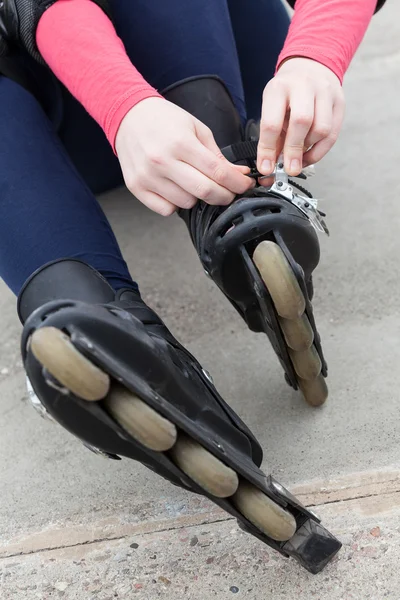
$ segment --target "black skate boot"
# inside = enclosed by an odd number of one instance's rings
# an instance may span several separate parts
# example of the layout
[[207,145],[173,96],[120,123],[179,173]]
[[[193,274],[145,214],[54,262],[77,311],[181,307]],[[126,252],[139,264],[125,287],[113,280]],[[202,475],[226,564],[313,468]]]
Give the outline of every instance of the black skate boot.
[[[307,402],[315,406],[323,404],[328,394],[326,383],[327,369],[313,315],[311,302],[313,294],[312,274],[319,261],[320,252],[316,229],[329,233],[310,193],[287,178],[282,161],[276,166],[274,183],[269,189],[260,185],[235,201],[228,207],[213,207],[201,201],[192,209],[178,212],[186,224],[205,271],[217,285],[237,310],[252,331],[266,333],[284,369],[287,383],[295,389],[300,388]],[[251,168],[251,176],[257,180],[261,175],[256,171],[257,137],[257,123],[249,123],[244,134],[235,106],[227,90],[220,80],[208,77],[183,81],[163,93],[167,99],[177,104],[204,122],[212,130],[217,143],[226,157],[233,163],[246,164]]]
[[138,293],[128,289],[115,293],[101,275],[84,263],[73,260],[63,260],[44,266],[30,278],[19,296],[19,315],[23,323],[22,354],[25,368],[36,403],[57,421],[91,448],[112,458],[127,457],[139,461],[174,484],[207,497],[235,517],[246,530],[285,556],[292,556],[313,573],[320,571],[342,545],[322,527],[318,519],[304,507],[271,477],[266,477],[260,469],[262,454],[260,446],[250,431],[218,394],[209,376],[195,359],[172,335],[160,319],[143,301]]

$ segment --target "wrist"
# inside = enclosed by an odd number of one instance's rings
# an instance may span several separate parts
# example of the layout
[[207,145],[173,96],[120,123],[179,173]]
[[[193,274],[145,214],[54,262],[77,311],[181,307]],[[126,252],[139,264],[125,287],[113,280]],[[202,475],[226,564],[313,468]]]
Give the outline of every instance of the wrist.
[[107,119],[105,131],[107,137],[116,155],[118,155],[117,148],[117,140],[123,133],[124,129],[123,124],[126,123],[126,118],[136,106],[146,102],[151,99],[163,99],[163,97],[154,89],[149,86],[147,86],[142,89],[134,89],[129,91],[120,98],[110,110]]
[[320,73],[325,73],[329,77],[333,77],[338,80],[341,85],[342,81],[334,64],[331,64],[329,60],[318,60],[317,58],[311,57],[301,54],[296,53],[282,58],[278,63],[276,68],[275,77],[282,69],[286,70],[302,68],[307,68],[310,70],[317,71]]

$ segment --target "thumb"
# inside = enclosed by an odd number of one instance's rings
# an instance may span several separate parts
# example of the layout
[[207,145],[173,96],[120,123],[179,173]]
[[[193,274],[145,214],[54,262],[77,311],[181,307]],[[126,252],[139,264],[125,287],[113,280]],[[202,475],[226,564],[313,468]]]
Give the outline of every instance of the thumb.
[[196,134],[200,142],[212,152],[220,159],[245,175],[246,175],[250,172],[250,168],[245,165],[236,165],[228,161],[217,144],[211,131],[209,128],[199,121],[196,121],[195,126],[196,130]]

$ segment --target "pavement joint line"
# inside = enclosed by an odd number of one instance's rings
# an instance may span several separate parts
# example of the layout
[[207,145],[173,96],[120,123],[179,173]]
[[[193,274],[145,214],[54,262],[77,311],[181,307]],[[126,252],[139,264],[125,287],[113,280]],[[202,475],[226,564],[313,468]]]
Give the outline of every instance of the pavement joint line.
[[[305,497],[302,501],[307,508],[318,508],[362,500],[381,496],[383,498],[389,495],[400,496],[400,471],[374,471],[363,473],[346,475],[340,478],[326,482],[314,481],[307,484],[299,484],[292,488],[293,493],[299,497]],[[0,557],[0,561],[21,556],[26,556],[70,548],[121,540],[139,535],[147,536],[153,534],[192,528],[207,524],[211,525],[236,520],[233,516],[217,516],[214,511],[209,511],[168,520],[166,524],[162,525],[162,521],[151,521],[140,523],[137,531],[131,530],[124,535],[106,535],[82,541],[41,547],[7,553]],[[307,500],[313,490],[316,495],[326,495],[338,493],[340,497],[314,502]],[[355,490],[367,485],[379,486],[375,491],[351,494],[351,489]],[[346,488],[350,488],[345,496],[340,496],[341,491],[345,492]],[[50,535],[58,534],[60,530],[53,530]],[[88,524],[87,530],[93,529],[93,525]],[[331,484],[331,489],[325,486]],[[146,526],[140,530],[140,525]],[[84,525],[80,525],[83,530]]]

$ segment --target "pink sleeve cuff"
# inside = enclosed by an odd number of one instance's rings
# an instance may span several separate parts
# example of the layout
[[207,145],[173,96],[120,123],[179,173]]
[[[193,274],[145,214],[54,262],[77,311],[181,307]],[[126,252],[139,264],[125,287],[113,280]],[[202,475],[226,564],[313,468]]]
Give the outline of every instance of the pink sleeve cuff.
[[284,60],[293,57],[300,57],[309,58],[321,63],[334,72],[341,82],[365,34],[376,7],[376,0],[313,0],[297,0],[294,14],[286,41],[278,60],[277,70]]
[[145,87],[142,89],[137,89],[136,86],[125,92],[122,96],[118,97],[114,104],[110,108],[107,115],[104,126],[104,131],[115,153],[116,153],[115,144],[116,136],[122,121],[131,108],[133,107],[143,100],[152,97],[161,97],[159,93],[155,90]]

